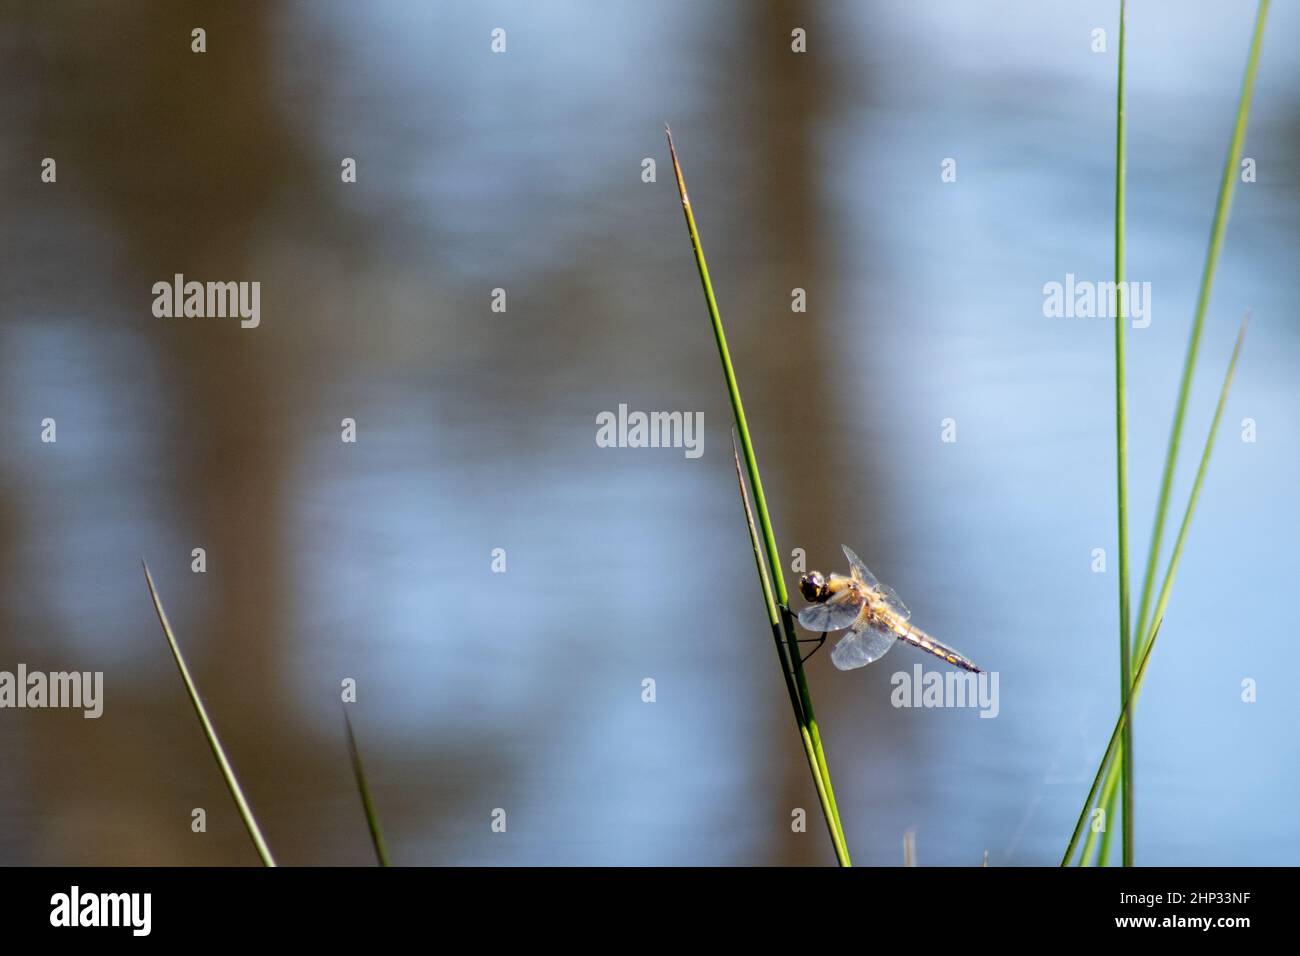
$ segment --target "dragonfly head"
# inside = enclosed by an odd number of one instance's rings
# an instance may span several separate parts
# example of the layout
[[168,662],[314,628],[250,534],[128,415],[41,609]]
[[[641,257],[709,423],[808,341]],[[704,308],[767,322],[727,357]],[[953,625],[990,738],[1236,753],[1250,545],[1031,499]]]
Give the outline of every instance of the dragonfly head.
[[826,581],[822,573],[818,571],[813,571],[803,575],[800,579],[800,590],[806,601],[813,602],[820,602],[825,600],[827,596],[827,588]]

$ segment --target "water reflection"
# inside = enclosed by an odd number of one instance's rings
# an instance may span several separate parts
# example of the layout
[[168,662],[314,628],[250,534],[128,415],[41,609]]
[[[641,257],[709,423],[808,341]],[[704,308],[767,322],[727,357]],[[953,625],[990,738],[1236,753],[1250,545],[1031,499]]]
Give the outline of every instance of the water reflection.
[[[409,863],[796,863],[830,861],[768,641],[731,473],[727,409],[663,152],[662,121],[677,130],[783,545],[823,565],[847,542],[904,595],[930,631],[1001,672],[1001,716],[890,707],[890,675],[917,662],[909,650],[848,676],[818,658],[810,670],[850,841],[858,863],[898,864],[903,830],[916,828],[921,863],[1054,863],[1114,717],[1114,577],[1090,573],[1091,550],[1114,541],[1109,335],[1096,323],[1042,319],[1040,286],[1069,272],[1105,277],[1110,255],[1111,67],[1086,51],[1091,10],[1012,5],[997,32],[958,3],[810,11],[777,3],[595,10],[588,4],[223,7],[208,14],[209,54],[188,53],[189,19],[163,11],[37,11],[10,22],[14,73],[0,101],[18,156],[57,156],[58,186],[35,183],[30,159],[5,160],[0,385],[3,661],[106,670],[105,718],[8,711],[0,722],[0,854],[7,863],[254,863],[165,655],[137,565],[147,555],[211,710],[278,856],[286,863],[369,861],[340,731],[339,681],[359,682],[355,720],[395,859]],[[1286,863],[1296,859],[1294,697],[1263,681],[1286,648],[1285,547],[1296,528],[1292,245],[1296,228],[1294,10],[1272,19],[1249,146],[1269,174],[1239,193],[1187,434],[1198,446],[1239,309],[1257,310],[1221,442],[1139,717],[1143,862]],[[1133,335],[1134,536],[1144,539],[1248,25],[1214,6],[1156,5],[1133,13],[1130,273],[1157,289],[1153,327]],[[262,328],[151,317],[149,287],[172,274],[262,281]],[[628,406],[704,411],[705,457],[596,448],[595,414]],[[791,25],[809,29],[810,55],[787,53]],[[487,30],[506,24],[510,52],[492,57]],[[59,443],[40,445],[34,422],[57,418]],[[792,807],[814,814],[807,835],[789,832]],[[1242,678],[1262,680],[1258,704],[1239,703]],[[1236,421],[1260,422],[1260,442],[1236,441]],[[342,156],[358,159],[358,183],[337,181]],[[209,809],[209,833],[189,832],[192,807]],[[938,162],[957,158],[958,183],[940,184]],[[794,287],[809,290],[809,313],[788,311]],[[207,549],[208,573],[190,573],[191,548]],[[338,440],[344,417],[359,423],[356,445]],[[640,181],[645,156],[660,161],[658,182]],[[491,573],[491,549],[505,548],[508,573]],[[496,807],[508,811],[506,836],[488,828]],[[943,419],[956,420],[958,442],[938,440]],[[506,313],[489,310],[492,289],[507,290]],[[1241,623],[1225,634],[1224,601]]]

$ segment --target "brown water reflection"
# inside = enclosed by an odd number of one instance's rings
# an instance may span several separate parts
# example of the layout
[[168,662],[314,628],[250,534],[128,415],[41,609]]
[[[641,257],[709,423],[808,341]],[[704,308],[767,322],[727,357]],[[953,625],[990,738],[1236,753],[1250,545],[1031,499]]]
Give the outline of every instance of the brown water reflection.
[[[1072,455],[1086,468],[1105,451],[1105,422],[1082,409],[1057,422],[1067,445],[997,431],[1008,407],[1050,403],[1078,341],[1027,332],[1023,368],[1007,370],[1007,350],[981,351],[1006,314],[984,256],[1001,260],[1033,300],[1056,227],[994,220],[974,242],[959,211],[939,212],[905,176],[862,178],[967,143],[989,170],[1006,160],[983,112],[909,131],[909,117],[943,113],[922,83],[906,117],[888,107],[876,34],[921,45],[928,17],[771,3],[625,9],[230,3],[195,14],[174,5],[36,5],[9,15],[2,116],[15,148],[5,160],[0,387],[6,460],[0,507],[0,663],[106,670],[105,718],[34,712],[0,714],[0,860],[9,863],[252,864],[255,860],[167,659],[137,563],[147,556],[213,717],[282,863],[368,863],[370,853],[343,746],[338,681],[359,681],[354,717],[395,860],[405,863],[825,863],[831,860],[773,662],[730,474],[728,411],[662,146],[662,121],[675,124],[783,544],[822,564],[842,540],[876,556],[936,631],[1006,671],[1017,695],[999,722],[891,709],[887,673],[842,677],[821,660],[811,671],[852,842],[861,862],[895,863],[903,827],[919,824],[922,862],[1047,861],[1110,712],[1111,643],[1065,675],[1042,649],[1043,621],[1075,643],[1109,626],[1108,589],[1074,575],[1074,552],[1109,534],[1105,479],[1075,495],[1046,479],[1021,494],[969,476],[1050,473]],[[705,412],[705,458],[595,449],[594,414],[619,405]],[[152,317],[150,287],[173,276],[262,282],[262,325]],[[955,401],[976,435],[967,459],[936,460],[928,430]],[[1006,599],[988,542],[1037,593],[1006,622],[984,605]],[[902,244],[934,241],[938,260],[983,276],[953,291]],[[984,187],[1006,202],[1058,178],[1035,172]],[[918,304],[928,293],[957,297],[966,328]],[[1061,176],[1104,188],[1105,169],[1088,154]],[[1182,799],[1176,767],[1151,772],[1160,799]],[[485,37],[499,21],[510,27],[510,53],[492,60]],[[791,24],[808,28],[820,55],[789,53]],[[45,155],[59,160],[57,187],[29,175]],[[58,445],[40,446],[32,422],[58,419]],[[891,355],[929,373],[913,393]],[[790,807],[812,811],[809,834],[789,833]],[[359,182],[339,183],[340,157],[357,158]],[[792,288],[809,289],[809,313],[789,313]],[[658,183],[639,182],[643,156],[660,161]],[[189,52],[193,26],[207,28],[209,53]],[[1294,285],[1284,275],[1260,294],[1282,301]],[[190,810],[208,809],[208,834],[190,833]],[[356,446],[338,441],[343,417],[359,422]],[[495,807],[509,811],[508,836],[488,829]],[[492,548],[507,548],[509,572],[490,573]],[[208,573],[190,573],[190,550],[207,549]],[[644,676],[659,682],[653,708],[639,700]],[[1076,77],[1044,97],[1092,92]],[[487,308],[495,287],[509,293],[505,316]],[[1052,120],[1015,117],[1029,139]],[[1294,223],[1294,196],[1274,198],[1284,222]],[[1293,520],[1281,492],[1260,494]],[[1293,826],[1275,844],[1297,848]]]

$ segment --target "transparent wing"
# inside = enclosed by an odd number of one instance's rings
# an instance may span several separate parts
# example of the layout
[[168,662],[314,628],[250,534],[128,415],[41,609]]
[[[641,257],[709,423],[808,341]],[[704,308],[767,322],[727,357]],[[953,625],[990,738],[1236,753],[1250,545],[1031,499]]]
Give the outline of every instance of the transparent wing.
[[832,662],[838,670],[851,670],[865,666],[884,656],[896,642],[897,634],[893,629],[880,622],[873,622],[859,630],[855,630],[840,640],[832,651]]
[[860,581],[872,590],[878,587],[879,583],[875,577],[856,554],[846,545],[842,545],[842,550],[849,561],[853,578]]
[[843,544],[842,549],[849,561],[853,577],[863,583],[870,592],[867,597],[875,605],[882,605],[902,622],[910,620],[911,612],[893,589],[879,582],[856,554]]
[[822,632],[840,630],[852,626],[861,613],[864,601],[858,591],[846,589],[825,602],[811,605],[801,610],[797,616],[799,622],[805,629],[816,632]]
[[877,584],[876,590],[872,597],[874,603],[877,607],[882,604],[902,623],[907,622],[911,616],[911,612],[894,591],[888,585]]

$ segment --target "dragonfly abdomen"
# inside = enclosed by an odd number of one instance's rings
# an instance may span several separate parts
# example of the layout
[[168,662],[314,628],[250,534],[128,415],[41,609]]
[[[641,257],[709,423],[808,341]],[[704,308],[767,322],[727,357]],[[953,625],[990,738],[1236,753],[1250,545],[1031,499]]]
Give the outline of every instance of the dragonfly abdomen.
[[900,631],[900,638],[916,647],[943,659],[950,664],[975,673],[982,673],[982,669],[969,659],[955,650],[933,639],[929,635],[917,628],[905,626]]

